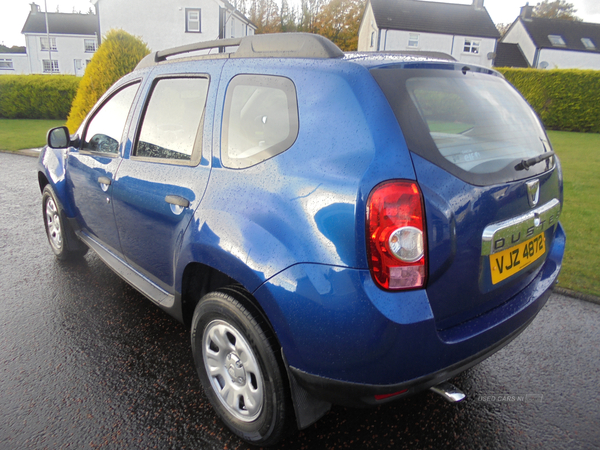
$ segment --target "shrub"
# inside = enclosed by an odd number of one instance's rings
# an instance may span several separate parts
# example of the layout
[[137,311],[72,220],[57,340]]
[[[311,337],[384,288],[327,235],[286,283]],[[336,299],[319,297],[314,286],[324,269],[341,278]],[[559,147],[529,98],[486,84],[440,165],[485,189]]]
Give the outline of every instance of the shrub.
[[507,80],[515,86],[533,107],[540,117],[546,128],[565,131],[592,132],[600,133],[600,71],[588,70],[560,70],[514,69],[498,69],[503,73]]
[[105,36],[100,46],[90,62],[82,79],[70,112],[67,123],[69,130],[74,133],[90,110],[109,87],[122,77],[133,70],[142,58],[151,52],[144,42],[122,30],[110,30]]
[[66,119],[81,78],[71,75],[2,75],[0,79],[0,118],[15,119],[51,119],[62,120]]

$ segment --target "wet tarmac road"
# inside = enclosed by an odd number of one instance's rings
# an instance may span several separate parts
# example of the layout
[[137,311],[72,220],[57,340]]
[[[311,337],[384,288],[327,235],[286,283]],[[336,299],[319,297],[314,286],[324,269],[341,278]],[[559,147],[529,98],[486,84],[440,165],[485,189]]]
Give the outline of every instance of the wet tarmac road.
[[[55,260],[45,237],[41,214],[41,201],[33,158],[0,153],[0,449],[110,448],[121,449],[245,449],[249,447],[230,434],[219,421],[205,398],[191,363],[191,352],[187,331],[109,270],[91,251],[79,264],[63,264]],[[285,440],[280,449],[377,449],[450,448],[454,449],[513,448],[587,449],[600,447],[600,306],[556,295],[525,332],[502,351],[453,380],[467,395],[467,401],[452,405],[430,392],[374,409],[358,410],[335,407],[319,423]]]

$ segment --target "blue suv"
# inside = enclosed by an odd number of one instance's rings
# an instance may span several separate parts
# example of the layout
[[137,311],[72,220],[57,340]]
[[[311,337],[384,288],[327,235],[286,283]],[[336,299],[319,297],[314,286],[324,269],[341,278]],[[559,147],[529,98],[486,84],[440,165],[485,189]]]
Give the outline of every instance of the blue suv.
[[225,425],[248,442],[263,445],[275,444],[292,428],[307,428],[335,405],[380,405],[430,388],[455,401],[464,396],[446,381],[500,349],[519,334],[544,306],[558,277],[565,248],[565,234],[559,222],[563,199],[560,163],[538,118],[519,93],[494,70],[457,62],[447,55],[422,53],[344,53],[327,39],[309,34],[279,34],[215,41],[153,53],[107,91],[72,137],[64,127],[51,130],[39,161],[38,177],[43,199],[43,216],[51,248],[59,259],[79,258],[90,248],[114,271],[160,307],[190,328],[194,362],[205,392]]

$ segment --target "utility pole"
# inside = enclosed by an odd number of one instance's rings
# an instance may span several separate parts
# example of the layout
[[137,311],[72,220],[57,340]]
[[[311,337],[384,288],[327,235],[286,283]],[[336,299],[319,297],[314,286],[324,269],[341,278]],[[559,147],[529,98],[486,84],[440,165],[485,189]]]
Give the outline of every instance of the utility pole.
[[51,55],[52,48],[51,47],[49,28],[48,21],[47,4],[47,0],[44,0],[45,8],[45,21],[46,27],[47,41],[49,57],[50,68],[50,72],[52,75],[53,71],[52,54]]

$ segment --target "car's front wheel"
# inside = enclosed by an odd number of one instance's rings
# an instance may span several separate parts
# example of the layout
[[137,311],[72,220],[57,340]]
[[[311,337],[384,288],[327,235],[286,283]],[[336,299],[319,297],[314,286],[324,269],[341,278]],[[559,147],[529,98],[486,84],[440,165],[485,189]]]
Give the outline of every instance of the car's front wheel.
[[202,298],[196,308],[192,323],[192,346],[195,364],[205,391],[215,410],[227,426],[236,434],[248,442],[257,445],[273,445],[283,437],[287,431],[291,409],[285,371],[275,351],[274,339],[268,326],[250,304],[244,301],[242,293],[234,289],[227,289],[207,294]]
[[87,252],[87,247],[83,243],[79,241],[70,227],[63,219],[61,210],[53,190],[50,185],[46,185],[43,190],[42,205],[42,210],[45,228],[49,243],[58,260],[65,260],[82,256]]

